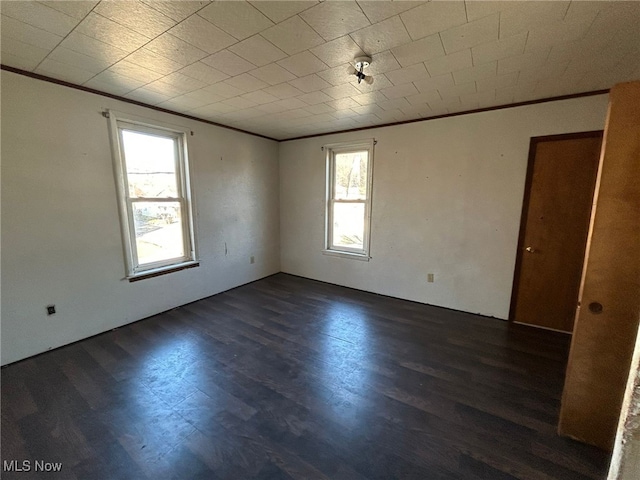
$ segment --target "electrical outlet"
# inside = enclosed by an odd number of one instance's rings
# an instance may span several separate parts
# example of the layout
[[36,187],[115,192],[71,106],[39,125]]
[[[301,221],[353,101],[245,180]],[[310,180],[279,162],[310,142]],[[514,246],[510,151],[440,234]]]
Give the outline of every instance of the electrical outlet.
[[432,273],[428,273],[427,276],[427,280],[429,283],[433,283],[434,281],[434,274]]
[[55,305],[49,305],[46,307],[47,311],[47,315],[52,315],[56,313]]
[[252,256],[250,258],[250,264],[254,264],[255,262],[255,258],[256,257]]

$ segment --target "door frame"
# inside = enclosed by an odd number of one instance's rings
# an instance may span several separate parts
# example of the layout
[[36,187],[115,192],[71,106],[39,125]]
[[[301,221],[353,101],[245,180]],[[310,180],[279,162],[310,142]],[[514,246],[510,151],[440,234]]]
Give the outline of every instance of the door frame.
[[[514,324],[518,291],[520,282],[526,226],[526,223],[530,200],[537,147],[538,143],[544,142],[568,140],[587,138],[603,138],[604,130],[595,130],[591,131],[531,137],[530,142],[522,208],[521,212],[519,232],[517,247],[511,298],[508,320],[510,324]],[[568,333],[564,332],[557,330],[561,333]]]

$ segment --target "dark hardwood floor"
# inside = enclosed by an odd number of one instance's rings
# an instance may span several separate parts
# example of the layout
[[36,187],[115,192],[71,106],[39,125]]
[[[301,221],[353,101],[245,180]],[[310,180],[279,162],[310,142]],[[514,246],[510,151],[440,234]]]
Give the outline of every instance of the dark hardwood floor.
[[[11,460],[30,461],[30,472],[4,472],[1,478],[128,479],[434,479],[604,479],[609,458],[605,452],[555,435],[568,346],[567,336],[490,319],[334,286],[283,274],[279,274],[17,363],[2,369],[2,457],[4,469]],[[35,461],[62,462],[61,473],[35,473]]]

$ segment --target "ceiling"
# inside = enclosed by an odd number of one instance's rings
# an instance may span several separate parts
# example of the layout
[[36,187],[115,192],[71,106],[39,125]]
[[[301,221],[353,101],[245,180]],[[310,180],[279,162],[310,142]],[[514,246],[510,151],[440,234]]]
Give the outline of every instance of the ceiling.
[[[409,1],[99,1],[1,1],[1,64],[281,140],[301,136],[372,126],[603,89],[623,81],[640,79],[640,2],[604,1]],[[371,54],[373,61],[367,72],[374,77],[373,85],[361,84],[347,70],[355,55]]]

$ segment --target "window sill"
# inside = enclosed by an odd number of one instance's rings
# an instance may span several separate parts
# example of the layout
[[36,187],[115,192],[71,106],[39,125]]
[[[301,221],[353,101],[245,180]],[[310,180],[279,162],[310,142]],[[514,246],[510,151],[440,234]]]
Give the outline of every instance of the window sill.
[[200,265],[199,261],[189,261],[180,264],[172,265],[149,270],[131,275],[125,278],[130,282],[134,282],[167,274],[172,273],[183,270],[197,267]]
[[322,254],[326,255],[352,259],[362,261],[368,262],[371,257],[366,254],[348,252],[333,250],[328,250],[326,249],[322,251]]

